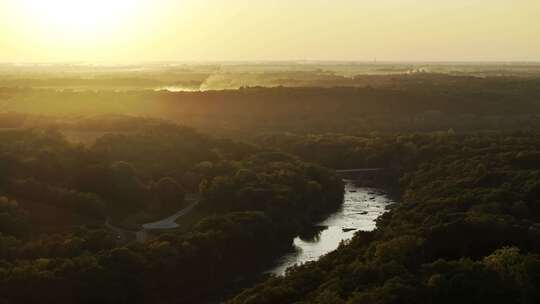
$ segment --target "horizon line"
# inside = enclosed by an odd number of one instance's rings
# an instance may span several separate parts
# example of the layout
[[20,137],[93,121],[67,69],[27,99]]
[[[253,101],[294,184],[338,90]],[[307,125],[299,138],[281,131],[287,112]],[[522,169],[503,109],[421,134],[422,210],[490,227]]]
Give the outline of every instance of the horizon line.
[[295,64],[369,64],[373,65],[380,64],[540,64],[540,60],[370,60],[343,60],[339,59],[333,60],[327,60],[277,59],[261,60],[249,59],[244,60],[146,60],[124,61],[97,60],[95,61],[75,60],[63,61],[0,61],[0,65],[138,65],[181,64],[272,64],[280,63]]

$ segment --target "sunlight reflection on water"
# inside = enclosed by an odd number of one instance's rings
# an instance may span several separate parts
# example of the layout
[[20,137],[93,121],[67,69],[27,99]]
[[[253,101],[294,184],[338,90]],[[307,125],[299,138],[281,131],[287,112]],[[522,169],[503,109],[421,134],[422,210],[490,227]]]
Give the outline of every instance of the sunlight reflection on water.
[[383,193],[376,189],[370,188],[357,187],[353,182],[347,181],[345,187],[345,194],[343,208],[315,226],[321,227],[321,231],[314,238],[308,239],[299,237],[295,238],[294,242],[295,250],[279,259],[275,267],[267,272],[277,275],[283,275],[288,268],[294,265],[316,260],[322,256],[336,249],[342,241],[348,240],[352,238],[356,231],[373,231],[376,227],[376,219],[386,212],[386,207],[393,202]]

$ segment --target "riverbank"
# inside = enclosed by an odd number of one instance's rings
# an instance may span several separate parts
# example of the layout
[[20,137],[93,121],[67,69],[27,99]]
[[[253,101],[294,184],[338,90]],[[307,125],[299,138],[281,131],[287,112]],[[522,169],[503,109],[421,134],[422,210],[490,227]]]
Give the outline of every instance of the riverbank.
[[396,202],[383,189],[359,186],[360,182],[356,180],[344,180],[344,197],[342,207],[313,224],[311,231],[305,231],[295,237],[287,251],[281,256],[259,268],[259,272],[253,275],[240,278],[231,283],[218,294],[212,296],[212,298],[204,303],[214,304],[221,303],[245,289],[254,286],[267,280],[272,277],[284,275],[288,268],[296,265],[315,261],[338,248],[341,243],[349,241],[359,231],[373,231],[376,227],[376,219],[387,211],[387,207]]
[[345,180],[345,188],[344,203],[339,210],[322,221],[314,225],[314,233],[301,235],[297,236],[293,242],[294,250],[288,254],[279,259],[275,267],[269,270],[268,272],[275,275],[284,275],[289,267],[317,260],[322,256],[338,248],[341,243],[350,240],[357,231],[373,231],[376,227],[376,219],[387,211],[387,207],[394,203],[384,192],[378,189],[358,186],[354,181]]

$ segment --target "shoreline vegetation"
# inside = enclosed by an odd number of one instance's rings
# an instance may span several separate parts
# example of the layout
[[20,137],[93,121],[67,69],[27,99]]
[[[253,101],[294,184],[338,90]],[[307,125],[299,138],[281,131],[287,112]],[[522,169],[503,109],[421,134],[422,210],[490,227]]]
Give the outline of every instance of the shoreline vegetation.
[[[414,144],[424,143],[424,156],[401,177],[402,203],[396,205],[378,220],[378,230],[358,233],[352,242],[314,263],[310,263],[289,271],[287,277],[271,279],[242,293],[227,303],[454,303],[467,294],[469,303],[482,303],[488,300],[495,303],[535,303],[538,299],[540,234],[536,232],[539,218],[537,199],[538,191],[538,161],[535,157],[539,148],[538,135],[524,133],[519,135],[497,134],[478,136],[472,135],[439,137],[436,142],[428,141],[429,135],[415,136]],[[431,149],[444,149],[445,153],[428,156]]]

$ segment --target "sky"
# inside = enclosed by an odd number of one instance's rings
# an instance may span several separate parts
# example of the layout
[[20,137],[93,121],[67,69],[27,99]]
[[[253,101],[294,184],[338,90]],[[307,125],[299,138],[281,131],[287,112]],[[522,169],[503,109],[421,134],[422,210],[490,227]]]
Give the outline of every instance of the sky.
[[540,61],[540,0],[269,0],[0,0],[0,62],[137,62],[160,61],[246,61],[299,60],[380,61]]

